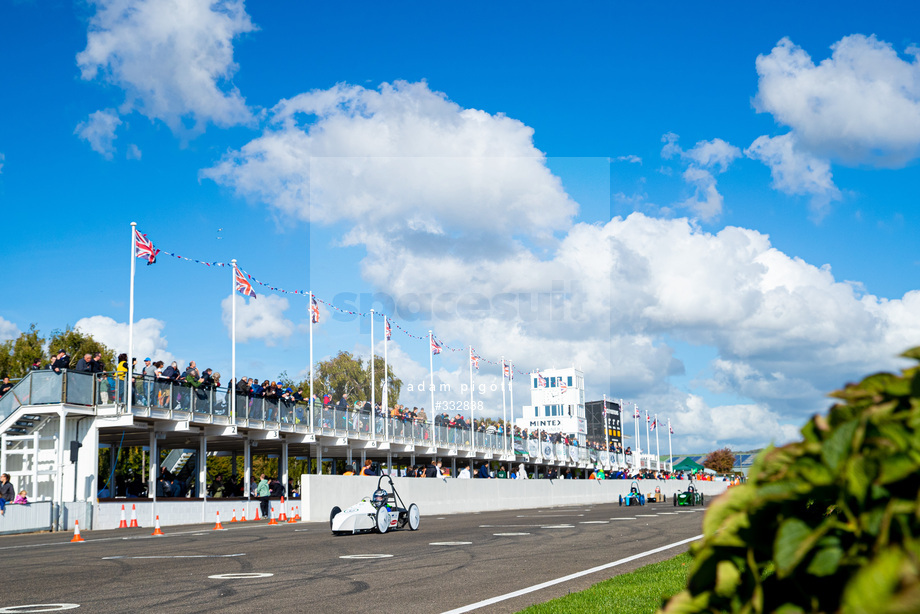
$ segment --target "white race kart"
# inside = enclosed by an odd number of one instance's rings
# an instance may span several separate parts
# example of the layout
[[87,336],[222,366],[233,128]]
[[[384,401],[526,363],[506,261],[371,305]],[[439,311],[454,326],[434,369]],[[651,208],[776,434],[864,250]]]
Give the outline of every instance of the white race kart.
[[[333,535],[341,535],[376,531],[381,533],[406,527],[413,531],[418,530],[420,523],[420,513],[417,504],[411,503],[407,508],[397,493],[390,475],[380,475],[377,488],[372,496],[364,498],[359,502],[342,511],[338,506],[333,507],[330,516],[330,525]],[[390,493],[381,487],[383,479],[389,480]]]

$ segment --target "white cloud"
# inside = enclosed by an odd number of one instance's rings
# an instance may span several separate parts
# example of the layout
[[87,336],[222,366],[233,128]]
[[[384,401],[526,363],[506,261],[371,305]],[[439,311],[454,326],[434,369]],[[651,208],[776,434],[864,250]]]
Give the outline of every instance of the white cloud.
[[5,155],[2,153],[0,153],[0,174],[2,174],[3,164],[5,160]]
[[778,137],[760,136],[745,151],[746,156],[764,163],[770,168],[773,188],[788,194],[811,196],[811,207],[814,213],[821,215],[827,208],[830,202],[841,198],[840,192],[834,184],[829,162],[797,149],[795,134],[789,133]]
[[671,132],[662,136],[663,147],[661,154],[663,158],[668,159],[676,156],[688,165],[682,175],[685,182],[694,188],[694,194],[678,205],[693,212],[696,216],[705,221],[710,221],[718,217],[722,211],[724,199],[717,189],[717,184],[713,171],[720,173],[725,172],[732,162],[741,155],[741,150],[721,139],[717,138],[710,141],[699,141],[690,151],[684,151],[678,144],[679,136]]
[[638,156],[633,154],[628,154],[630,155],[619,156],[614,159],[617,161],[624,161],[630,163],[642,164],[642,158]]
[[916,46],[906,49],[907,60],[901,58],[890,44],[871,36],[855,34],[843,38],[832,46],[833,54],[816,65],[806,52],[787,38],[781,39],[769,54],[758,56],[756,66],[759,77],[759,88],[755,100],[756,110],[773,114],[777,122],[791,127],[803,148],[816,155],[846,163],[899,167],[920,155],[920,60]]
[[[160,360],[167,364],[176,359],[167,349],[168,343],[162,333],[166,322],[151,318],[144,318],[135,322],[133,333],[134,354],[140,363],[144,357],[149,356],[155,361]],[[127,323],[117,322],[110,317],[99,315],[80,319],[73,328],[90,335],[96,340],[104,344],[116,354],[127,353],[129,331]]]
[[89,115],[88,119],[77,126],[74,133],[87,142],[94,151],[101,154],[107,159],[111,159],[114,151],[114,141],[116,137],[115,131],[122,122],[115,110],[107,109],[103,111],[97,111]]
[[126,155],[127,159],[136,160],[140,160],[142,156],[142,152],[137,145],[132,143],[128,147],[127,153]]
[[[391,236],[438,237],[448,228],[455,232],[505,236],[517,233],[544,237],[569,226],[577,208],[547,167],[544,154],[533,146],[533,129],[503,115],[462,108],[423,83],[399,83],[381,85],[377,91],[355,86],[339,85],[329,90],[306,93],[281,102],[271,111],[272,125],[259,137],[201,174],[233,189],[240,195],[260,199],[288,214],[324,224],[344,220],[361,222],[347,242],[363,242],[362,233],[381,227]],[[313,116],[313,124],[298,123]]]
[[237,69],[233,56],[233,39],[255,29],[241,0],[94,0],[96,12],[90,19],[86,49],[76,55],[83,79],[91,80],[98,77],[125,90],[126,98],[121,113],[137,110],[149,118],[162,120],[175,131],[184,130],[183,121],[189,119],[195,124],[193,129],[203,130],[205,124],[211,122],[221,127],[250,122],[251,114],[241,94],[230,81]]
[[17,338],[21,333],[21,332],[16,325],[0,316],[0,342]]
[[[698,386],[744,399],[734,406],[705,409],[719,420],[749,412],[723,434],[740,442],[789,437],[791,424],[827,407],[825,393],[870,370],[901,365],[893,356],[920,340],[920,291],[891,301],[855,291],[852,284],[837,281],[827,267],[817,267],[779,252],[757,231],[731,227],[709,234],[687,219],[656,219],[637,213],[599,225],[571,223],[576,207],[533,145],[531,129],[512,119],[459,107],[423,84],[399,84],[373,91],[344,85],[281,102],[272,112],[273,124],[259,137],[203,174],[281,213],[311,221],[317,231],[325,224],[344,222],[352,229],[343,243],[365,247],[362,275],[374,289],[394,297],[397,312],[415,302],[415,321],[452,346],[471,344],[485,357],[512,357],[522,369],[575,365],[585,370],[589,399],[607,393],[628,398],[642,396],[650,406],[681,415],[698,408],[672,389],[668,379],[684,371],[668,340],[713,348],[718,357]],[[683,152],[675,136],[665,138],[664,157],[680,156],[686,178],[710,200],[708,177],[725,170],[742,152],[722,140],[703,141]],[[446,352],[435,361],[439,379],[462,383],[467,376],[464,352]],[[409,380],[427,374],[427,360],[422,365],[394,356]],[[494,417],[501,407],[492,397],[489,412]],[[301,125],[302,114],[314,116],[313,123]]]
[[236,300],[236,342],[243,343],[255,339],[262,339],[267,346],[274,346],[280,341],[286,340],[295,331],[295,325],[283,317],[284,312],[289,308],[289,302],[286,298],[276,295],[263,294],[254,299],[247,299],[234,293],[221,301],[222,313],[222,320],[228,331],[228,337],[231,333],[232,315],[232,300]]
[[[711,407],[699,396],[691,394],[677,400],[671,424],[677,436],[681,437],[681,449],[688,451],[704,451],[713,449],[730,441],[734,449],[738,450],[758,448],[768,443],[783,444],[800,438],[798,427],[788,424],[783,424],[780,417],[763,404],[728,405]],[[631,431],[627,421],[627,434]]]

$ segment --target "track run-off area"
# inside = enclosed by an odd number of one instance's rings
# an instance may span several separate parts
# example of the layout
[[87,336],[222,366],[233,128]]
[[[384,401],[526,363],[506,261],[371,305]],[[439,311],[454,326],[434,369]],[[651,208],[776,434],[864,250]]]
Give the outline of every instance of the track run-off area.
[[0,596],[0,613],[49,611],[124,612],[153,608],[170,612],[250,612],[270,609],[277,612],[376,613],[383,609],[407,613],[514,612],[531,605],[586,588],[605,579],[679,554],[700,537],[703,507],[673,507],[671,503],[650,503],[644,506],[620,506],[615,502],[609,504],[436,516],[422,514],[420,530],[333,537],[327,523],[288,523],[271,526],[265,522],[223,523],[224,530],[214,530],[214,525],[189,525],[165,530],[166,536],[153,537],[151,528],[82,532],[83,542],[71,543],[71,533],[49,533],[0,537],[0,567],[4,584]]

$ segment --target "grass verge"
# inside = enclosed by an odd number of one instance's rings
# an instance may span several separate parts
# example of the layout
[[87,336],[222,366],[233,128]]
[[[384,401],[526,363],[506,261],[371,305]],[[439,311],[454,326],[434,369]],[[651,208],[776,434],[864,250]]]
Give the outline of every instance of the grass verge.
[[645,566],[627,574],[620,575],[599,583],[584,591],[575,593],[527,608],[517,614],[580,614],[588,612],[615,612],[619,614],[652,614],[657,611],[664,599],[677,593],[686,586],[691,557],[687,552],[668,560]]

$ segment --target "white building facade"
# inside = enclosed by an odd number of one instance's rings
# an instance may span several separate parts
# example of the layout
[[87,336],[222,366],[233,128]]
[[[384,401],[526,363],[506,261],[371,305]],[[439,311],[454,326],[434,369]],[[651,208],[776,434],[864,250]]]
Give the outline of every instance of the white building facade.
[[531,404],[523,406],[523,417],[515,420],[515,426],[530,431],[540,430],[552,433],[572,434],[578,437],[579,441],[583,441],[587,431],[587,424],[585,412],[584,372],[572,367],[560,369],[549,369],[532,372],[529,377]]

